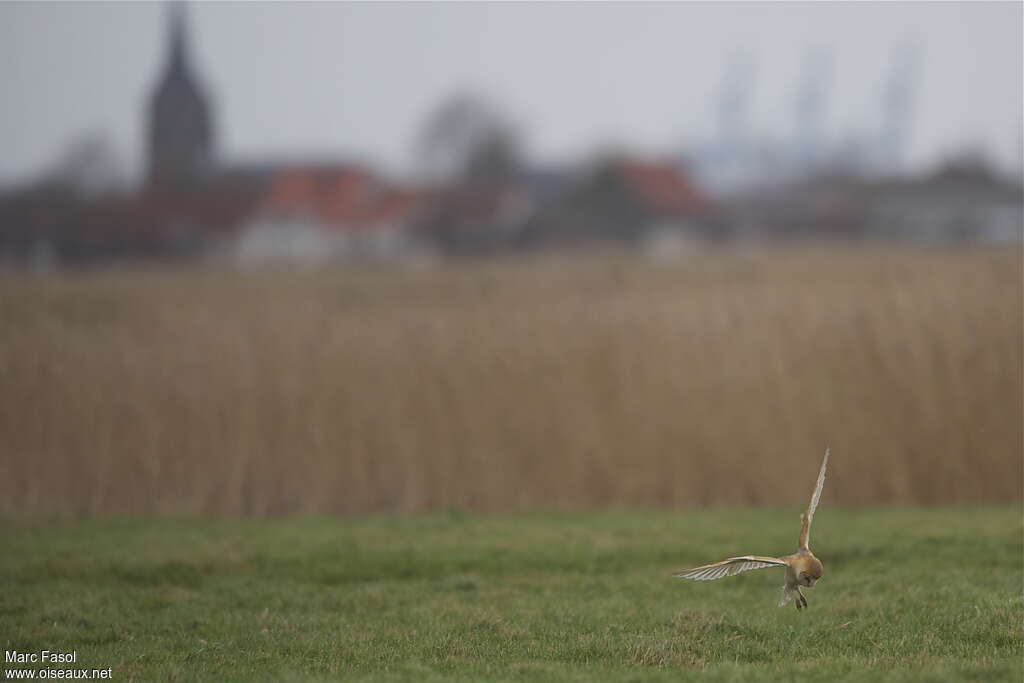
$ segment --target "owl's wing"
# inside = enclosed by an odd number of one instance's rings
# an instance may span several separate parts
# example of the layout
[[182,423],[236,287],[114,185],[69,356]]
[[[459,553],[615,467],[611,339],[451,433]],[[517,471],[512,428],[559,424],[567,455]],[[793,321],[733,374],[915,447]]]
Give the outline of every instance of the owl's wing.
[[732,576],[746,571],[776,566],[786,566],[787,564],[784,560],[772,557],[749,555],[731,558],[715,563],[682,571],[673,575],[678,578],[682,578],[701,581],[713,580]]
[[830,451],[827,447],[819,473],[815,489],[806,512],[801,515],[802,526],[799,541],[799,548],[805,550],[809,550],[809,532],[812,519],[820,498],[824,484]]

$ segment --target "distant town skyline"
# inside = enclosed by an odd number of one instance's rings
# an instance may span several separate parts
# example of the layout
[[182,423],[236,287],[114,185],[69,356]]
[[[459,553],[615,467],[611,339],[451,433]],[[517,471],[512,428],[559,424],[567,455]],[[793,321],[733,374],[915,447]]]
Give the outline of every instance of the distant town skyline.
[[[918,52],[907,142],[907,165],[920,169],[967,147],[981,148],[1007,170],[1021,164],[1022,72],[1022,3],[513,3],[281,3],[189,3],[187,13],[194,67],[213,101],[218,158],[229,163],[258,159],[341,158],[362,161],[402,174],[415,169],[414,147],[424,121],[443,99],[461,91],[477,92],[494,101],[522,131],[528,157],[538,163],[570,162],[609,145],[664,155],[708,141],[717,131],[716,111],[729,60],[740,54],[751,60],[749,134],[764,139],[797,138],[797,97],[809,55],[825,55],[832,75],[822,101],[822,136],[834,145],[879,128],[883,93],[896,51],[909,44]],[[139,177],[144,163],[145,108],[167,55],[164,3],[24,3],[0,2],[0,87],[6,101],[0,113],[0,186],[29,181],[53,168],[69,146],[86,135],[105,136],[133,179]]]

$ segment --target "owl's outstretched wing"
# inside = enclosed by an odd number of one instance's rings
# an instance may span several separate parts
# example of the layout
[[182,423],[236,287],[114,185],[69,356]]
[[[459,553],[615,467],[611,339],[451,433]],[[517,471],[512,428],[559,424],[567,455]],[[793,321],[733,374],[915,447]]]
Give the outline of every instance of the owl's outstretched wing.
[[827,447],[819,473],[815,489],[806,512],[801,515],[802,526],[799,541],[799,548],[803,550],[809,550],[809,532],[814,513],[819,502],[825,480],[826,472],[830,451]]
[[772,557],[747,555],[749,556],[734,557],[715,563],[682,571],[673,575],[674,577],[702,581],[714,580],[731,576],[751,570],[777,566],[786,566],[787,564],[784,560]]

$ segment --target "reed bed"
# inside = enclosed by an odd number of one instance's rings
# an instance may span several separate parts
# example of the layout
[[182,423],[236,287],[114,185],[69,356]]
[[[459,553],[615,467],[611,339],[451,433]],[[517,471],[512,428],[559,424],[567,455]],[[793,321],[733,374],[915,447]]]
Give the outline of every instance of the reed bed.
[[1022,493],[1022,267],[1019,249],[934,250],[804,249],[701,253],[660,265],[617,254],[472,264],[416,272],[230,273],[195,270],[132,270],[0,279],[0,516],[162,514],[256,515],[462,509],[486,512],[533,508],[658,507],[803,504],[826,445],[832,446],[829,504],[935,504],[1020,501]]

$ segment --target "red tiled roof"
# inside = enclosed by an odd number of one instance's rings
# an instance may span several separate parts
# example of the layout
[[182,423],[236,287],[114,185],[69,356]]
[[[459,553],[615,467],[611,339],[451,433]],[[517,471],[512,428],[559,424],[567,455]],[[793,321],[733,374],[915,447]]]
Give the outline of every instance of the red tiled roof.
[[422,201],[422,193],[412,190],[394,187],[382,181],[366,170],[348,167],[300,167],[280,171],[271,178],[262,210],[267,213],[297,213],[306,215],[329,227],[353,229],[370,228],[409,217]]
[[654,162],[644,162],[633,160],[624,160],[617,163],[617,169],[628,186],[642,201],[654,209],[670,213],[690,213],[704,209],[708,200],[685,176],[681,171],[671,164]]

